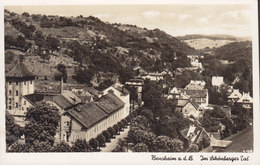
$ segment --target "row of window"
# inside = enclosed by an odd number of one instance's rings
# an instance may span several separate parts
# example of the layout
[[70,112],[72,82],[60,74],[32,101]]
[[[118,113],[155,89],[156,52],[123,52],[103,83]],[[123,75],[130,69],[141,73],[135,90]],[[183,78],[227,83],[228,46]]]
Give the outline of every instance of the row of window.
[[[17,102],[15,104],[15,108],[19,108],[17,107],[19,106]],[[10,109],[8,110],[12,110],[12,106],[7,107]],[[22,107],[22,111],[24,111],[24,107]],[[28,111],[28,108],[25,109]]]
[[[13,103],[12,102],[12,99],[10,97],[9,99],[9,104]],[[26,105],[27,103],[28,102],[24,101],[23,105]],[[17,101],[16,103],[18,104]]]
[[[13,82],[9,81],[9,85],[13,84],[11,83]],[[28,84],[26,83],[28,82],[24,81],[24,85]],[[15,82],[16,85],[20,84],[18,83],[20,82]],[[30,84],[32,84],[32,81],[30,81]]]
[[[15,92],[16,97],[17,96],[18,96],[19,93],[17,89]],[[9,95],[12,95],[12,90],[9,90]]]

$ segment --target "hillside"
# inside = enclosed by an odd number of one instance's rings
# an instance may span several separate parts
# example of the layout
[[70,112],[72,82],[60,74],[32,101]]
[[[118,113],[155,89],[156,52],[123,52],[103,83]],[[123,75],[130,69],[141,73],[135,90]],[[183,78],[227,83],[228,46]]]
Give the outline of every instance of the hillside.
[[61,63],[66,67],[69,78],[75,77],[79,72],[83,71],[87,73],[88,81],[93,80],[95,84],[99,84],[99,78],[95,77],[104,73],[113,73],[113,75],[118,76],[120,81],[123,82],[134,76],[133,68],[138,66],[147,71],[161,71],[165,69],[174,70],[177,61],[174,62],[175,55],[182,60],[187,61],[186,54],[194,53],[195,49],[190,47],[186,44],[162,31],[158,29],[150,30],[132,25],[112,24],[103,22],[99,19],[92,16],[86,17],[79,16],[75,17],[50,16],[35,14],[23,13],[21,15],[5,10],[5,23],[6,27],[5,40],[5,50],[18,50],[22,52],[14,53],[15,55],[24,54],[24,61],[32,70],[37,75],[42,74],[41,76],[53,77],[58,64]]
[[223,35],[219,34],[215,35],[205,35],[195,34],[191,35],[188,35],[175,37],[182,41],[186,43],[190,46],[196,49],[213,48],[218,48],[225,45],[233,42],[237,42],[251,40],[251,37],[237,37],[230,35]]

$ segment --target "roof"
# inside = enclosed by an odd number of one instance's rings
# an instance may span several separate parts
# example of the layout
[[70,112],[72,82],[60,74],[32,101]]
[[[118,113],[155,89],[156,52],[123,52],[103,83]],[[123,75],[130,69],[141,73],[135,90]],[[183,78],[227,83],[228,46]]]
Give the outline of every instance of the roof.
[[78,104],[82,102],[81,99],[76,96],[73,92],[69,91],[65,92],[62,93],[62,94],[64,98],[68,100],[72,105]]
[[225,139],[226,140],[230,140],[233,142],[222,152],[243,152],[253,150],[253,137],[254,139],[253,132],[253,128],[254,127],[250,126],[239,132],[233,135],[232,135]]
[[239,89],[234,89],[232,93],[231,92],[230,96],[227,97],[231,99],[233,98],[238,99],[243,95],[239,92]]
[[199,105],[195,102],[191,100],[178,100],[177,102],[177,106],[180,107],[184,107],[186,104],[191,103],[196,109],[199,108]]
[[206,90],[199,90],[185,89],[181,89],[182,93],[183,93],[193,98],[203,98],[207,97],[208,93],[209,92],[205,89]]
[[63,109],[66,109],[72,106],[74,106],[67,100],[66,99],[66,98],[61,95],[58,95],[54,97],[53,100],[55,103]]
[[30,103],[35,105],[35,103],[36,105],[38,101],[39,102],[43,101],[45,97],[44,96],[43,94],[31,94],[27,95],[24,95],[23,97],[30,102]]
[[99,99],[97,100],[96,104],[107,113],[109,114],[112,113],[120,108],[124,106],[124,102],[115,95],[113,93],[109,93],[105,95],[104,95]]
[[6,77],[13,78],[33,78],[36,76],[31,72],[30,72],[24,64],[20,62],[18,62],[14,67],[14,68],[10,70],[10,71],[6,73]]
[[242,97],[236,102],[243,103],[253,103],[253,98],[248,94],[250,93],[243,93]]
[[77,106],[74,110],[74,108],[67,111],[68,115],[69,114],[79,122],[85,127],[87,128],[92,126],[92,125],[105,118],[107,115],[102,109],[95,104],[96,103],[90,102],[92,103],[89,103]]
[[118,83],[114,83],[116,84],[112,85],[114,88],[123,94],[126,95],[127,95],[131,93],[124,87],[124,85]]

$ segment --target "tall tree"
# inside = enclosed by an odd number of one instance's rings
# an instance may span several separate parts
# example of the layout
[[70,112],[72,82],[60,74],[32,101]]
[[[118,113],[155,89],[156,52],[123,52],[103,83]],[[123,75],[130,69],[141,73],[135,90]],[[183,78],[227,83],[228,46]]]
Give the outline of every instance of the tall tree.
[[60,118],[57,108],[49,105],[45,103],[41,103],[43,104],[38,105],[35,107],[30,108],[26,114],[26,121],[28,121],[29,122],[25,125],[24,132],[26,143],[28,143],[32,144],[37,141],[42,142],[48,142],[52,145],[54,142],[54,137],[56,134],[57,128],[59,124]]

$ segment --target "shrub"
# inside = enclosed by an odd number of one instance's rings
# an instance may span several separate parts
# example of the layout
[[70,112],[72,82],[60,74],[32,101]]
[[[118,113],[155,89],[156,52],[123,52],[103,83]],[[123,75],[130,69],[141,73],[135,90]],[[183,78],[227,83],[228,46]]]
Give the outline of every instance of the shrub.
[[119,131],[121,131],[123,127],[123,123],[122,122],[118,122],[117,124],[119,128]]
[[81,139],[77,139],[72,147],[72,151],[75,152],[90,152],[92,151],[91,147],[87,141],[86,143],[86,140]]
[[111,136],[112,137],[116,134],[115,129],[111,127],[110,127],[107,129]]
[[134,152],[149,152],[148,146],[144,143],[141,142],[141,143],[136,144],[133,149]]
[[105,146],[106,139],[104,135],[100,134],[97,136],[97,140],[99,143],[99,147],[101,147]]
[[13,144],[8,148],[8,152],[29,152],[30,145],[26,143],[27,144],[21,144],[17,142]]
[[68,145],[70,144],[65,143],[67,142],[62,141],[61,142],[53,147],[53,152],[72,152],[72,148]]
[[92,138],[89,142],[89,144],[95,152],[96,150],[97,152],[97,148],[99,145],[99,143],[96,139]]
[[117,134],[119,130],[119,128],[117,124],[116,123],[113,127],[115,131],[115,134]]
[[111,134],[107,131],[106,130],[102,132],[102,134],[106,139],[107,143],[110,139],[111,137]]

